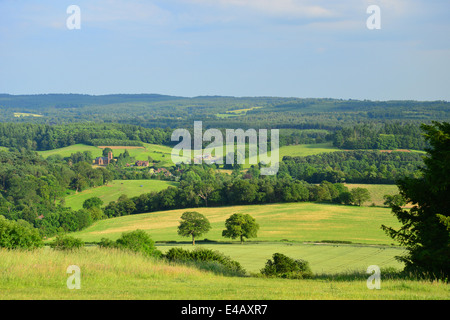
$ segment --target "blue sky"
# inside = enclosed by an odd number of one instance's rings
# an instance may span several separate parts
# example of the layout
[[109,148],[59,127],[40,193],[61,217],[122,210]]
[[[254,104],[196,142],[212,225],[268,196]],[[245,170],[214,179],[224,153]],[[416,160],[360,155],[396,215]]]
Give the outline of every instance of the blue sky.
[[[310,97],[383,100],[402,99],[427,100],[450,100],[450,0],[344,0],[146,0],[39,0],[0,0],[0,93],[18,94],[57,93],[107,94],[112,93],[156,93],[191,97],[202,95]],[[381,10],[381,30],[369,30],[366,26],[368,5],[378,5]],[[66,25],[68,6],[73,4],[80,6],[81,30],[69,30]]]

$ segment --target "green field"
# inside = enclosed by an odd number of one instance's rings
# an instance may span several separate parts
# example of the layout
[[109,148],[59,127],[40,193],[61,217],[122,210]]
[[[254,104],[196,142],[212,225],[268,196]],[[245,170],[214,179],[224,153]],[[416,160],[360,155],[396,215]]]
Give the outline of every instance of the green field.
[[328,152],[343,151],[334,147],[333,147],[331,141],[326,143],[312,144],[296,145],[284,146],[280,147],[279,152],[281,161],[284,156],[303,157]]
[[[172,166],[171,155],[172,148],[166,146],[144,143],[142,147],[129,147],[112,146],[113,152],[113,156],[115,157],[127,150],[131,157],[133,157],[137,160],[147,161],[149,156],[155,161],[160,161],[159,166]],[[71,146],[45,151],[37,152],[45,158],[52,155],[59,155],[63,157],[67,157],[74,153],[79,152],[90,151],[93,157],[97,157],[102,156],[102,151],[104,146],[99,147],[80,144],[76,144]]]
[[36,114],[24,112],[14,112],[14,117],[42,117],[44,116],[40,114]]
[[[159,161],[158,166],[172,166],[173,164],[171,157],[172,148],[166,146],[144,143],[144,147],[112,147],[114,157],[116,157],[127,149],[129,154],[137,160],[147,161],[149,156],[154,160]],[[325,152],[330,152],[339,151],[339,149],[334,148],[331,143],[322,143],[318,144],[311,144],[284,146],[280,147],[279,152],[279,160],[281,161],[284,156],[306,156],[313,155]],[[102,151],[104,146],[97,147],[81,144],[77,144],[67,147],[44,151],[39,151],[37,152],[45,158],[52,155],[59,155],[63,157],[67,157],[74,153],[79,152],[90,151],[93,157],[97,157],[102,156]],[[254,163],[258,162],[259,158],[248,158],[248,154],[247,152],[244,168],[249,168]],[[226,156],[225,147],[224,145],[223,156]]]
[[[146,258],[141,255],[123,251],[92,248],[71,252],[59,252],[46,248],[32,251],[0,250],[0,270],[4,271],[0,277],[0,299],[11,300],[170,300],[240,300],[318,300],[322,299],[331,300],[354,299],[378,300],[387,299],[394,300],[443,299],[448,300],[450,296],[449,284],[439,281],[425,281],[388,278],[381,274],[381,290],[371,290],[367,289],[367,279],[369,275],[364,273],[346,278],[321,277],[314,279],[298,280],[257,278],[253,277],[228,277],[189,267]],[[77,290],[69,290],[67,286],[68,277],[67,268],[73,264],[80,268],[81,289]]]
[[176,182],[151,179],[152,180],[114,180],[107,185],[94,188],[83,191],[76,194],[71,194],[65,198],[65,203],[67,207],[71,207],[75,210],[81,209],[84,201],[89,198],[94,197],[99,197],[105,205],[112,201],[116,201],[123,193],[129,197],[139,196],[141,194],[148,193],[154,191],[159,191],[165,189],[170,186],[177,186]]
[[[389,245],[393,241],[380,229],[381,223],[397,227],[399,223],[388,208],[347,206],[342,205],[309,203],[296,203],[240,206],[209,208],[202,207],[193,209],[205,215],[211,224],[211,230],[203,237],[212,240],[225,240],[221,235],[225,221],[232,213],[247,213],[254,217],[260,225],[258,236],[255,240],[264,241],[278,241],[282,240],[295,241],[319,241],[326,240],[349,241],[356,243]],[[99,221],[87,228],[73,235],[88,241],[99,241],[103,236],[115,240],[125,231],[140,229],[147,231],[155,241],[186,241],[186,239],[177,235],[177,228],[180,216],[190,208],[125,216]]]
[[[273,253],[280,252],[308,260],[315,272],[328,273],[346,272],[352,270],[360,270],[362,266],[376,265],[401,269],[402,265],[393,258],[402,253],[398,247],[390,245],[394,242],[380,228],[381,224],[398,227],[398,222],[391,214],[389,209],[308,203],[291,203],[254,206],[240,206],[216,208],[200,208],[192,209],[204,214],[211,223],[212,229],[205,235],[197,239],[197,246],[205,246],[225,253],[242,264],[247,271],[258,272]],[[115,240],[124,232],[140,229],[148,232],[163,252],[173,246],[186,246],[191,249],[190,238],[179,237],[177,230],[181,214],[188,209],[183,209],[126,216],[99,221],[84,230],[71,234],[88,242],[97,242],[104,238]],[[225,221],[232,213],[247,213],[254,217],[260,226],[257,238],[251,239],[242,245],[236,240],[225,239],[221,235]],[[335,243],[322,243],[331,241],[349,241],[351,244]],[[209,242],[198,242],[207,238]]]
[[383,196],[388,194],[389,195],[394,195],[399,193],[399,189],[398,189],[397,185],[380,184],[345,184],[348,188],[350,190],[358,187],[362,188],[366,188],[369,192],[371,196],[371,200],[363,204],[366,206],[372,205],[373,202],[377,206],[384,206],[384,201]]
[[43,151],[38,151],[38,152],[42,157],[46,158],[53,155],[59,155],[62,157],[68,157],[72,154],[78,152],[90,151],[91,152],[93,157],[97,157],[102,155],[102,150],[94,146],[92,146],[81,144],[76,144],[70,146],[51,150]]
[[[297,259],[303,259],[308,261],[313,272],[317,274],[335,274],[340,273],[363,272],[369,265],[377,265],[381,268],[392,268],[398,270],[403,269],[403,264],[397,261],[394,257],[404,254],[404,250],[397,247],[392,247],[368,245],[335,244],[319,243],[309,243],[250,242],[242,244],[221,244],[197,243],[195,247],[207,248],[221,252],[239,262],[245,270],[251,273],[258,273],[264,266],[266,261],[271,258],[273,254],[278,252]],[[158,249],[164,253],[173,247],[182,247],[186,249],[193,249],[192,244],[172,244],[157,244]]]

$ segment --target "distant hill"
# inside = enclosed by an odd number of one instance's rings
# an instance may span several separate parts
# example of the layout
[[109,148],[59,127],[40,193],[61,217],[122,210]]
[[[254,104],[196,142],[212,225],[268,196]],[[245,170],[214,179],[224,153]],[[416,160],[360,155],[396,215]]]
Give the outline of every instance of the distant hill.
[[[450,101],[380,101],[322,98],[268,97],[199,96],[195,97],[186,97],[155,94],[120,94],[98,95],[72,94],[48,94],[20,95],[0,94],[0,122],[27,122],[53,124],[76,122],[110,122],[132,124],[148,127],[172,128],[179,127],[185,128],[193,126],[193,121],[204,121],[204,128],[252,128],[317,129],[334,130],[346,125],[352,125],[356,123],[382,123],[388,121],[397,121],[419,123],[434,120],[446,121],[450,119]],[[23,116],[19,118],[17,114],[36,114],[40,117]]]

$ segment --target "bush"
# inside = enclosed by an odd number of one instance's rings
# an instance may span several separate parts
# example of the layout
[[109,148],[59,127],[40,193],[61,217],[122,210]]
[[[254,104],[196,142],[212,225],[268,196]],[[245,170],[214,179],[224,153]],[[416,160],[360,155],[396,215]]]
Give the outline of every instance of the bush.
[[84,247],[84,243],[81,239],[75,238],[71,236],[57,236],[55,242],[49,245],[56,250],[63,250],[67,251],[76,250],[81,248]]
[[0,247],[11,249],[32,249],[44,246],[43,245],[43,241],[40,235],[38,230],[25,223],[25,221],[19,222],[9,220],[2,216],[0,216]]
[[[145,232],[141,230],[135,230],[135,231],[123,233],[121,237],[115,241],[115,246],[121,249],[125,249],[130,250],[135,252],[139,252],[149,256],[155,256],[159,257],[163,254],[154,246],[154,242],[149,235]],[[112,244],[104,239],[103,244],[107,246]]]
[[202,248],[197,248],[193,250],[185,250],[181,248],[172,248],[163,256],[170,261],[185,262],[191,262],[195,263],[197,267],[211,271],[219,273],[231,274],[236,275],[244,275],[245,271],[242,267],[239,262],[233,260],[221,253],[220,252]]
[[273,260],[269,259],[266,263],[265,267],[261,270],[261,274],[268,276],[295,279],[311,278],[313,274],[311,270],[307,261],[299,259],[298,261],[279,253],[276,253],[272,256]]
[[117,246],[116,242],[115,242],[111,240],[106,238],[102,238],[98,245],[101,248],[116,248]]

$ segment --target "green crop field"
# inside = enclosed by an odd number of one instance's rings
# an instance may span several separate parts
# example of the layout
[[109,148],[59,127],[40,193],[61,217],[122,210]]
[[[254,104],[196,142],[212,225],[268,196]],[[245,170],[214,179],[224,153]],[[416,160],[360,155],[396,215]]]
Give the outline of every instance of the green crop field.
[[151,179],[152,180],[114,180],[107,185],[94,188],[70,195],[65,198],[65,205],[76,210],[81,209],[84,201],[89,198],[94,197],[98,197],[103,201],[105,205],[112,201],[116,201],[122,194],[132,197],[153,191],[159,191],[165,189],[170,186],[177,186],[176,182]]

